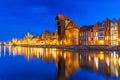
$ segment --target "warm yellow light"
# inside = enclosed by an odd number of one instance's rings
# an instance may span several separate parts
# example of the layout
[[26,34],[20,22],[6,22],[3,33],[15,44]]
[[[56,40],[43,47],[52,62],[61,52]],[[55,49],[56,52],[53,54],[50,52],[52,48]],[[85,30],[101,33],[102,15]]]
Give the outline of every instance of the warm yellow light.
[[108,56],[106,59],[107,65],[108,67],[110,65],[110,61]]
[[120,57],[119,59],[119,67],[120,65]]
[[115,57],[114,60],[113,59],[115,66],[117,63],[117,59]]
[[66,43],[66,40],[64,40],[64,43]]
[[104,55],[102,51],[100,54],[100,60],[104,60]]
[[108,40],[108,38],[110,37],[106,36],[106,40]]
[[100,44],[104,44],[104,41],[102,40],[99,41]]
[[117,37],[115,36],[112,37],[115,39],[117,39]]
[[117,40],[120,42],[120,39]]
[[88,56],[88,60],[90,63],[91,59],[91,56]]
[[99,66],[98,62],[98,58],[96,56],[94,60],[95,60],[95,66],[97,70]]

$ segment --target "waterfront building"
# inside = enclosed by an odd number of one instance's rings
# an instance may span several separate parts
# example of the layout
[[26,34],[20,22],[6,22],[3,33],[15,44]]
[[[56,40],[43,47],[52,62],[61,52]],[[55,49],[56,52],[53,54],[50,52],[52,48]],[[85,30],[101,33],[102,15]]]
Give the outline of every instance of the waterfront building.
[[97,45],[104,45],[115,46],[120,45],[120,20],[116,19],[111,20],[107,19],[106,20],[105,22],[100,22],[102,23],[99,22],[95,24],[93,28],[94,36],[94,44]]
[[11,44],[16,44],[17,42],[17,38],[13,38],[11,42],[13,43]]
[[58,14],[56,18],[56,20],[58,28],[57,31],[58,29],[58,41],[60,45],[79,45],[79,29],[74,22],[67,17],[60,14]]
[[105,45],[109,45],[110,43],[110,20],[108,19],[107,18],[104,24],[104,37],[105,35],[104,39],[105,41],[104,40],[105,44]]
[[94,38],[94,45],[104,45],[104,23],[101,23],[99,22],[95,24],[93,28]]
[[58,31],[54,32],[45,31],[42,35],[42,40],[45,45],[57,45],[57,32]]
[[43,34],[42,35],[42,40],[44,41],[43,44],[48,45],[46,44],[50,44],[50,40],[51,34],[50,32],[46,30],[46,32],[45,30]]
[[81,27],[80,27],[79,40],[79,44],[82,45],[93,45],[93,26],[83,26]]
[[104,45],[115,46],[120,45],[120,19],[115,19],[111,20],[107,19],[103,22],[97,22],[96,24],[88,26],[81,26],[79,29],[76,24],[66,16],[59,14],[56,16],[57,27],[58,26],[56,31],[54,32],[44,31],[43,34],[39,35],[33,35],[29,32],[26,33],[23,39],[19,39],[13,38],[12,43],[13,44],[21,44],[38,45]]
[[105,22],[104,26],[105,34],[105,39],[104,37],[105,41],[105,45],[115,46],[120,45],[120,20],[115,19],[111,20],[107,19]]
[[57,43],[57,30],[56,32],[52,32],[51,35],[50,41],[51,43],[49,44],[53,45],[57,45],[58,41]]
[[115,20],[111,20],[110,27],[110,40],[111,38],[110,43],[111,46],[115,46],[118,45],[118,20],[114,19]]
[[31,42],[33,45],[38,45],[43,43],[40,43],[42,39],[42,35],[36,35],[32,37]]
[[32,41],[33,35],[29,32],[27,32],[24,37],[23,42],[24,40],[24,44],[32,44],[31,39]]

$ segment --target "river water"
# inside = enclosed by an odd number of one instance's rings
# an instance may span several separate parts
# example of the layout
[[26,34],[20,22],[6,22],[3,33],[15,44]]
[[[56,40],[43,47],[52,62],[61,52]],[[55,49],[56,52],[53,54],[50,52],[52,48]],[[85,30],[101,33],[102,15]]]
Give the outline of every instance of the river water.
[[0,46],[0,80],[120,80],[120,52],[116,51],[86,51],[82,50],[78,51],[69,50],[52,48],[37,48],[13,46]]

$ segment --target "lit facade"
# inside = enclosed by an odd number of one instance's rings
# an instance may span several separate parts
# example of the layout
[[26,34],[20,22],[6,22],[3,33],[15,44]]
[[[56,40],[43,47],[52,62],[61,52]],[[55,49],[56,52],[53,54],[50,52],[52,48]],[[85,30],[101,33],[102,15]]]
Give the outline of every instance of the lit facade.
[[111,41],[110,42],[111,46],[115,46],[118,45],[118,21],[114,20],[115,21],[111,21],[110,26],[110,37]]
[[79,45],[79,28],[75,25],[76,24],[67,17],[60,14],[58,14],[56,18],[56,20],[58,28],[58,41],[60,45]]
[[120,20],[115,19],[111,20],[107,19],[105,22],[104,27],[105,39],[104,37],[105,43],[105,44],[111,46],[115,46],[120,45]]
[[29,33],[31,32],[27,32],[27,35],[26,33],[23,39],[19,39],[13,38],[12,43],[14,45],[57,45],[57,36],[56,32],[50,33],[49,31],[45,31],[42,35],[33,35]]
[[82,45],[92,45],[93,43],[93,26],[84,26],[80,27],[79,40],[79,44]]
[[120,45],[120,19],[115,19],[111,20],[107,19],[103,22],[99,22],[93,25],[87,26],[81,26],[79,29],[77,26],[74,22],[67,17],[60,14],[58,14],[55,19],[56,19],[57,25],[58,26],[56,31],[54,32],[44,31],[43,34],[39,35],[33,35],[29,32],[26,33],[23,39],[19,39],[13,38],[13,41],[12,39],[11,44],[22,45],[20,44],[27,45],[104,45],[115,46]]
[[93,33],[94,39],[94,45],[104,45],[104,23],[101,23],[99,22],[95,24],[93,28],[93,32],[94,34]]
[[79,35],[80,33],[79,41],[80,45],[104,45],[115,46],[120,45],[120,19],[118,20],[115,19],[111,20],[107,19],[107,20],[103,22],[99,22],[94,25],[93,27],[89,26],[84,26],[80,27],[80,31]]

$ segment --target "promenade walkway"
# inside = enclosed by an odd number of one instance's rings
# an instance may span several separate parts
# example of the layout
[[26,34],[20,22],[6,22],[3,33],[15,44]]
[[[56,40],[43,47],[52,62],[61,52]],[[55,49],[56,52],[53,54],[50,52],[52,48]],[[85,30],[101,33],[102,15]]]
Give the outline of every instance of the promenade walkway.
[[12,45],[15,46],[27,47],[31,47],[44,48],[55,48],[64,49],[68,49],[81,50],[111,50],[109,51],[114,50],[120,50],[120,46],[109,47],[108,45],[90,45],[86,46],[82,45],[68,45],[70,46],[64,45]]

